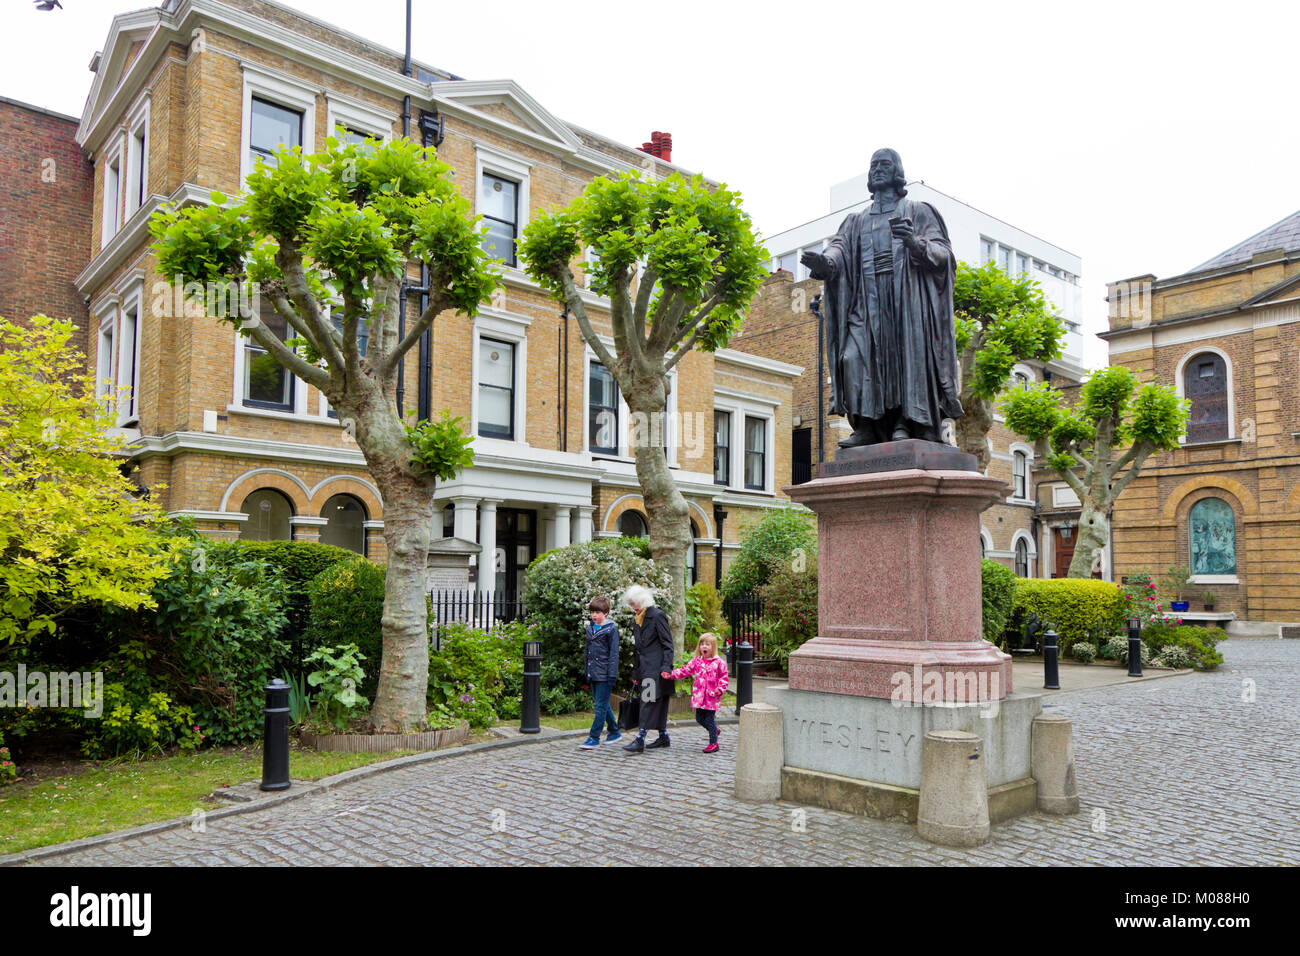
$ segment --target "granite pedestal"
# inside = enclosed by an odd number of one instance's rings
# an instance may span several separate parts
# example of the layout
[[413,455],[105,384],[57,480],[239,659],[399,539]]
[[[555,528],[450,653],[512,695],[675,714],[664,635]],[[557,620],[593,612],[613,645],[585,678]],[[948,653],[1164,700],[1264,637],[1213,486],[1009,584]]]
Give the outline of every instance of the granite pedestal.
[[930,730],[960,730],[976,734],[984,740],[990,817],[995,822],[1035,808],[1036,790],[1030,770],[1032,720],[1042,711],[1038,694],[1013,694],[1011,658],[982,637],[980,513],[1009,493],[1006,482],[977,473],[974,458],[950,446],[909,439],[843,451],[811,481],[785,490],[817,513],[819,541],[819,634],[790,655],[788,688],[767,690],[767,701],[782,708],[784,747],[782,798],[914,823],[919,802],[922,740]]

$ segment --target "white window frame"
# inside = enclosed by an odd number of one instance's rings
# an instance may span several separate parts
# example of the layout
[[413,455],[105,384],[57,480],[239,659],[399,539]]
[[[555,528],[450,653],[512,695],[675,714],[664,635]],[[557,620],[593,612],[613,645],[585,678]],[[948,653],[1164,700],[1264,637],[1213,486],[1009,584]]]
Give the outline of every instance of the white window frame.
[[[1235,408],[1235,400],[1233,370],[1233,363],[1227,353],[1216,347],[1202,344],[1185,353],[1177,364],[1174,375],[1177,396],[1181,399],[1186,398],[1184,384],[1184,375],[1188,362],[1197,356],[1210,353],[1219,357],[1225,362],[1226,376],[1226,396],[1228,408],[1228,434],[1225,441],[1232,441],[1237,438]],[[1179,435],[1180,445],[1187,445],[1187,435]]]
[[389,142],[393,137],[394,118],[380,109],[333,92],[325,92],[327,104],[327,135],[333,135],[336,127],[350,128],[378,139],[382,142]]
[[[1012,442],[1008,449],[1008,453],[1012,467],[1012,494],[1007,498],[1008,503],[1022,504],[1033,501],[1032,476],[1035,458],[1033,448],[1027,444],[1019,442]],[[1015,457],[1017,453],[1023,454],[1025,458],[1025,493],[1023,497],[1016,494],[1015,487]]]
[[[125,138],[126,172],[126,191],[124,219],[129,219],[145,202],[149,194],[149,171],[148,152],[150,144],[150,95],[147,90],[142,99],[136,106],[128,119]],[[137,141],[142,145],[137,155]]]
[[[250,336],[245,336],[238,330],[234,330],[235,361],[231,403],[226,408],[227,413],[330,424],[339,427],[339,420],[325,415],[326,404],[322,394],[317,405],[317,413],[308,412],[308,385],[289,370],[285,370],[294,380],[294,400],[292,410],[270,409],[245,404],[244,385],[246,357],[246,346],[250,341],[257,349],[262,347]],[[299,334],[289,325],[288,337],[292,338]]]
[[[585,373],[583,379],[584,449],[595,458],[605,460],[635,461],[635,454],[630,442],[630,435],[632,424],[630,413],[622,388],[615,382],[618,393],[618,411],[619,419],[616,452],[595,451],[590,444],[589,414],[590,406],[590,369],[593,364],[603,364],[588,345],[584,350],[585,360]],[[680,468],[677,420],[677,409],[678,369],[674,368],[668,372],[669,390],[665,413],[666,462],[669,468]],[[612,339],[607,342],[602,335],[602,340],[612,355],[613,351]]]
[[[731,425],[731,442],[728,484],[712,486],[740,494],[775,496],[775,426],[776,410],[779,404],[774,400],[769,404],[757,396],[740,396],[725,389],[715,388],[713,407],[715,411],[731,412],[732,416]],[[746,488],[744,478],[745,448],[745,417],[765,419],[765,436],[764,489]]]
[[[517,182],[516,209],[516,260],[518,260],[518,243],[529,220],[530,172],[533,164],[523,159],[493,148],[477,141],[475,147],[475,173],[473,182],[474,210],[476,215],[481,214],[478,205],[478,197],[484,173]],[[522,276],[523,272],[519,265],[502,264],[508,274]]]
[[106,247],[121,228],[122,220],[123,176],[125,169],[125,135],[119,132],[113,146],[104,156],[103,197],[101,215],[101,248]]
[[[470,377],[471,399],[470,433],[474,441],[498,446],[517,447],[528,447],[526,414],[527,406],[527,331],[532,318],[487,307],[482,307],[474,322],[471,346],[471,373]],[[482,436],[478,434],[479,420],[479,363],[480,341],[483,337],[509,343],[515,347],[515,359],[513,397],[514,438],[509,440]]]
[[1036,546],[1032,536],[1027,530],[1021,528],[1016,530],[1013,535],[1009,551],[1012,559],[1012,569],[1015,570],[1015,559],[1017,544],[1022,540],[1026,543],[1027,559],[1026,578],[1037,578],[1037,562],[1038,556]]
[[95,310],[98,320],[96,344],[96,371],[95,392],[105,412],[114,413],[116,396],[117,326],[119,303],[116,297],[111,297]]
[[253,97],[267,100],[289,109],[302,111],[301,148],[304,155],[315,152],[315,115],[317,90],[308,84],[253,63],[243,62],[241,66],[243,73],[243,91],[240,150],[240,183],[244,183],[253,170],[250,159],[251,145],[251,111]]
[[[118,409],[116,424],[119,428],[138,423],[140,416],[139,394],[142,328],[144,314],[143,277],[133,280],[130,290],[123,293],[121,305],[116,311],[115,350],[114,391],[117,396],[123,387],[130,387],[129,405],[124,409]],[[129,357],[126,353],[126,343],[123,331],[127,323],[128,314],[134,314],[134,325]],[[124,362],[129,358],[132,381],[123,381]]]

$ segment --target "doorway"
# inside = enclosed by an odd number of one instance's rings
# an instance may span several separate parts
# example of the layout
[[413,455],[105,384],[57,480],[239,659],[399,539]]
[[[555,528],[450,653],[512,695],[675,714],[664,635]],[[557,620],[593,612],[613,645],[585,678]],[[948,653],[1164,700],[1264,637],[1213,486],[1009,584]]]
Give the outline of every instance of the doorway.
[[1075,530],[1073,526],[1052,529],[1055,559],[1055,568],[1052,577],[1057,578],[1067,578],[1076,543]]
[[496,577],[494,588],[499,592],[522,594],[525,586],[528,566],[537,554],[537,516],[535,510],[505,508],[497,508],[496,548]]

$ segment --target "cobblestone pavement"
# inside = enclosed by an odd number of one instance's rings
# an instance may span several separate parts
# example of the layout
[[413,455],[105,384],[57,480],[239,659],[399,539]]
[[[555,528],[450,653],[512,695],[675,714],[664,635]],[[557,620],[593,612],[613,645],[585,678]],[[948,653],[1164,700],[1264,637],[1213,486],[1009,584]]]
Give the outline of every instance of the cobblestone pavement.
[[[277,807],[209,822],[206,834],[180,828],[47,860],[50,865],[447,864],[1093,864],[1300,864],[1300,776],[1296,734],[1300,721],[1300,641],[1234,641],[1223,646],[1227,661],[1220,671],[1053,695],[1048,706],[1073,718],[1082,813],[1064,818],[1033,815],[994,827],[992,841],[974,850],[939,848],[920,839],[912,827],[783,803],[755,807],[731,797],[735,726],[724,728],[721,754],[702,755],[698,729],[676,731],[672,748],[629,757],[614,745],[586,754],[573,738],[526,745],[392,771]],[[1248,680],[1254,682],[1255,699],[1243,700]],[[806,813],[802,833],[792,823]]]

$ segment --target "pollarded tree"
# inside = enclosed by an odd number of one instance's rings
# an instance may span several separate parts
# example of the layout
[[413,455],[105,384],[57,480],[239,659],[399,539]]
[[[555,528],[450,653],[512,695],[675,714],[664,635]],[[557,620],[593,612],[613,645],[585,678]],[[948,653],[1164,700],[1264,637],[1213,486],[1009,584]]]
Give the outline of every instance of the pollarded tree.
[[[671,369],[694,348],[710,352],[725,346],[737,329],[763,277],[767,257],[736,194],[723,186],[711,189],[699,175],[688,180],[677,174],[652,183],[633,172],[595,179],[569,207],[536,218],[525,228],[520,253],[529,274],[575,315],[586,342],[614,377],[633,417],[632,441],[637,475],[649,522],[652,558],[667,569],[675,585],[672,620],[675,645],[681,653],[685,618],[684,580],[687,550],[691,543],[688,507],[668,467],[662,440]],[[594,329],[570,265],[588,247],[596,256],[585,267],[590,289],[609,296],[613,354]]]
[[1001,403],[1008,427],[1034,443],[1037,455],[1045,460],[1077,494],[1081,503],[1078,537],[1068,574],[1070,578],[1089,578],[1096,553],[1107,544],[1113,504],[1153,452],[1178,448],[1188,420],[1188,403],[1177,396],[1172,386],[1139,385],[1132,373],[1124,367],[1111,367],[1094,372],[1083,385],[1077,408],[1063,408],[1061,394],[1046,384],[1010,391]]
[[120,453],[127,440],[111,429],[115,418],[96,397],[96,382],[82,374],[85,359],[69,345],[75,330],[71,323],[36,315],[27,328],[0,318],[0,648],[55,630],[62,615],[81,604],[130,609],[154,606],[153,587],[168,575],[181,541],[167,537],[162,528],[163,516],[155,503],[136,497],[140,490],[122,473]]
[[[425,577],[436,480],[448,480],[473,459],[456,419],[410,426],[396,405],[396,384],[402,360],[439,313],[452,309],[471,318],[498,283],[469,205],[450,181],[450,167],[408,140],[343,144],[331,136],[324,151],[305,157],[298,148],[277,151],[275,165],[261,164],[247,180],[245,195],[232,203],[214,192],[212,205],[160,212],[152,225],[161,274],[224,288],[255,289],[262,316],[270,309],[295,335],[283,342],[249,305],[247,294],[211,296],[222,303],[218,317],[235,325],[292,374],[320,390],[353,434],[383,499],[387,565],[383,621],[383,656],[371,723],[389,733],[422,728],[426,715],[428,648]],[[407,262],[416,259],[429,263],[428,307],[399,331],[399,300]]]
[[960,398],[965,414],[955,422],[956,443],[961,450],[977,457],[981,472],[989,465],[988,436],[993,424],[995,398],[1005,389],[1015,363],[1031,360],[1044,362],[1061,357],[1064,324],[1052,311],[1038,284],[1026,276],[1013,277],[992,261],[979,269],[959,262],[954,285],[954,311],[961,376]]

